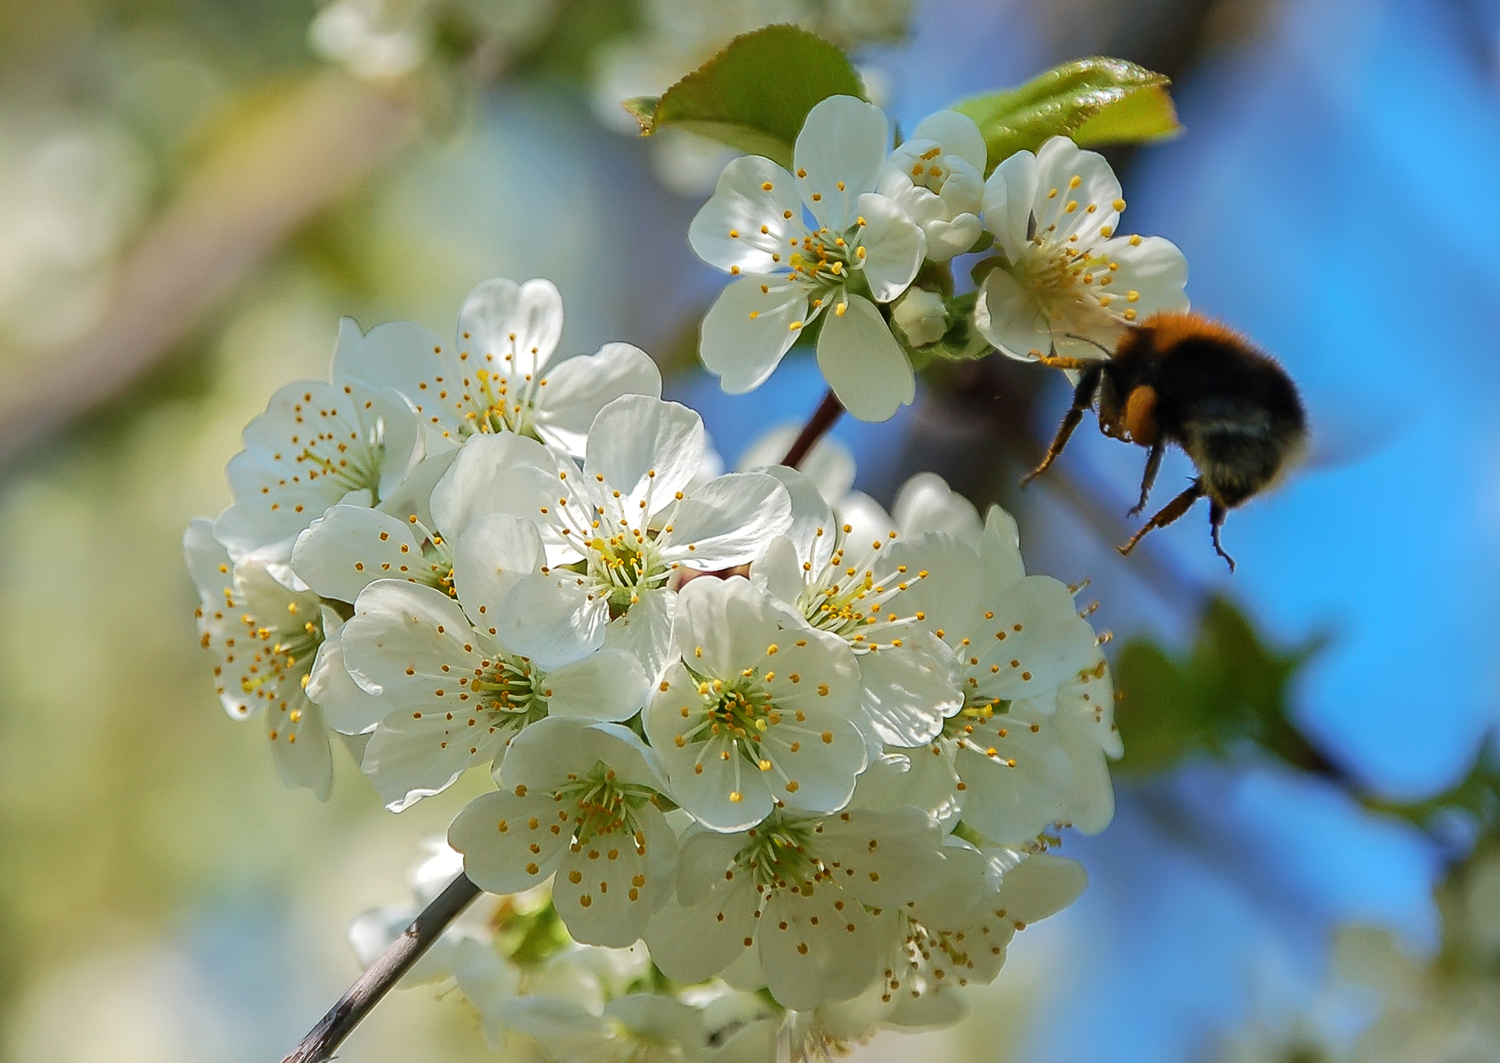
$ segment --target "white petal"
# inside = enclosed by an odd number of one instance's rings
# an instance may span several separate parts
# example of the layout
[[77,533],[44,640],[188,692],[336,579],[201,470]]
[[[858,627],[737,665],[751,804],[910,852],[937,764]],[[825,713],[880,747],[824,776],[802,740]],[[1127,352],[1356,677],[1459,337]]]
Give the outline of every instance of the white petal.
[[458,677],[474,674],[484,656],[474,644],[475,632],[456,601],[439,590],[388,579],[370,584],[356,602],[356,615],[342,629],[345,665],[356,681],[370,693],[391,699],[392,708],[420,708],[431,704],[436,689],[441,689],[457,703]]
[[[943,719],[958,711],[963,702],[956,665],[948,648],[934,637],[915,634],[905,637],[902,647],[888,646],[859,656],[861,676],[861,706],[868,724],[881,742],[902,747],[918,746],[930,741],[941,731]],[[932,646],[924,647],[923,638],[931,640]]]
[[772,538],[788,530],[791,523],[791,500],[779,480],[763,473],[730,473],[703,484],[671,511],[671,533],[663,533],[662,558],[703,570],[727,568],[750,562],[760,554]]
[[556,349],[563,325],[563,311],[560,293],[549,279],[531,279],[520,285],[506,278],[498,278],[480,283],[467,296],[459,314],[457,344],[460,351],[467,351],[478,357],[493,355],[496,361],[504,362],[506,354],[514,356],[503,375],[537,374]]
[[1067,907],[1082,894],[1087,885],[1088,876],[1084,866],[1075,860],[1046,854],[1040,854],[1029,857],[1004,873],[995,902],[1006,910],[1006,917],[1019,923],[1030,924],[1050,916]]
[[984,566],[986,595],[998,595],[1007,587],[1023,578],[1026,574],[1019,548],[1019,535],[1015,519],[998,505],[992,505],[987,512],[980,552]]
[[863,492],[852,491],[839,502],[837,510],[837,518],[840,524],[848,527],[841,540],[857,551],[859,547],[878,541],[885,542],[897,528],[892,518],[878,502]]
[[903,292],[915,276],[927,252],[926,239],[921,227],[908,216],[893,200],[879,194],[869,193],[858,197],[857,208],[865,223],[859,234],[859,245],[867,252],[860,265],[875,300],[882,303],[892,301]]
[[1010,262],[1017,262],[1028,245],[1028,233],[1039,181],[1036,156],[1029,151],[1020,151],[1001,162],[986,181],[983,198],[984,220],[987,228],[995,235],[996,243]]
[[495,621],[488,618],[506,616],[505,604],[508,593],[523,579],[536,573],[542,561],[542,546],[536,525],[508,513],[489,513],[468,522],[467,528],[453,544],[452,577],[460,602],[476,626],[483,629]]
[[1133,311],[1132,321],[1141,322],[1157,313],[1186,311],[1190,304],[1184,290],[1188,275],[1186,258],[1177,246],[1164,237],[1118,237],[1096,245],[1095,252],[1118,263],[1119,269],[1114,272],[1109,290],[1112,300],[1108,309],[1122,314],[1127,310]]
[[638,845],[635,836],[624,832],[593,837],[576,852],[564,852],[553,885],[553,901],[571,936],[582,943],[608,947],[628,947],[643,936],[653,910],[651,892],[671,885],[650,881],[650,848],[657,845],[675,850],[675,838],[661,813],[648,804],[635,812],[645,843]]
[[952,490],[943,478],[934,473],[924,472],[909,478],[898,492],[893,509],[894,520],[903,535],[914,536],[933,531],[939,531],[951,535],[978,551],[984,527],[972,502]]
[[429,380],[439,359],[434,357],[434,348],[442,348],[442,341],[431,331],[409,322],[392,322],[378,325],[362,336],[352,318],[343,318],[341,324],[332,370],[335,384],[357,382],[378,391],[390,387],[420,406],[431,398],[419,385]]
[[751,155],[739,157],[726,166],[711,197],[698,212],[690,225],[688,239],[695,252],[705,261],[725,271],[766,272],[776,269],[791,240],[805,235],[801,202],[791,174],[766,158]]
[[1002,267],[996,267],[985,277],[975,304],[974,325],[986,339],[1004,354],[1022,360],[1034,360],[1049,353],[1053,342],[1050,326],[1037,298]]
[[795,342],[808,314],[808,300],[804,288],[779,276],[751,275],[731,283],[724,289],[702,321],[699,353],[706,368],[721,378],[722,389],[733,394],[751,391],[766,379]]
[[726,579],[698,579],[687,583],[678,594],[676,645],[678,651],[700,674],[720,678],[732,677],[760,662],[771,644],[790,640],[781,638],[782,615],[745,578],[736,576]]
[[595,354],[570,358],[553,367],[542,381],[535,418],[536,431],[544,441],[576,457],[583,457],[588,430],[600,409],[621,395],[636,394],[659,397],[661,390],[660,371],[650,356],[635,346],[625,343],[608,343]]
[[979,237],[983,229],[980,219],[974,213],[962,212],[950,220],[937,220],[924,224],[923,229],[927,241],[926,246],[927,257],[935,262],[948,262],[953,258],[968,251]]
[[454,696],[454,715],[436,711],[417,713],[398,710],[385,717],[376,728],[366,748],[362,769],[388,809],[400,812],[422,798],[445,790],[471,765],[492,760],[500,753],[513,730],[489,724],[488,713],[467,712]]
[[942,843],[943,835],[936,821],[923,811],[911,807],[889,811],[855,810],[826,822],[818,842],[820,852],[841,865],[833,880],[869,906],[896,909],[917,901],[928,894],[943,874],[945,859]]
[[326,801],[330,795],[332,783],[332,759],[328,733],[321,709],[307,698],[299,686],[276,703],[267,705],[265,716],[273,760],[284,783],[289,788],[304,788],[310,790],[321,801]]
[[324,609],[324,637],[309,675],[306,693],[322,710],[329,727],[346,734],[361,734],[370,731],[391,710],[391,706],[364,691],[349,675],[344,664],[342,642],[342,626],[330,609]]
[[757,894],[748,876],[739,873],[733,881],[721,881],[711,894],[700,903],[691,907],[670,903],[653,917],[644,937],[653,960],[663,973],[674,980],[691,983],[704,981],[719,973],[741,954],[757,930]]
[[910,140],[930,140],[941,144],[944,154],[958,155],[982,172],[986,166],[987,154],[984,138],[974,121],[966,115],[950,110],[943,110],[934,113],[921,120],[912,132]]
[[749,571],[749,578],[754,585],[788,605],[794,606],[806,586],[797,549],[787,536],[777,536],[770,544],[762,556],[754,562]]
[[693,826],[681,839],[676,887],[678,900],[689,907],[703,901],[713,889],[725,881],[725,872],[732,864],[735,856],[746,841],[742,835],[728,835]]
[[[849,999],[864,990],[877,975],[880,955],[870,917],[839,890],[821,886],[809,897],[794,896],[788,889],[776,889],[758,926],[759,957],[771,994],[782,1006],[795,1010],[811,1010],[828,1001]],[[844,900],[842,911],[835,907],[835,900]]]
[[484,607],[482,630],[494,629],[495,636],[508,648],[531,659],[541,668],[556,668],[587,656],[604,644],[609,618],[607,601],[592,595],[587,584],[571,572],[562,575],[534,573],[517,582],[497,607]]
[[403,578],[415,582],[436,583],[432,564],[426,561],[408,523],[382,512],[362,507],[341,505],[332,507],[299,536],[292,554],[292,567],[313,591],[326,598],[353,603],[367,584],[381,578]]
[[1040,229],[1045,230],[1054,223],[1057,227],[1051,238],[1064,243],[1075,234],[1081,246],[1091,246],[1101,238],[1101,229],[1115,226],[1122,205],[1120,185],[1107,161],[1096,152],[1082,150],[1067,136],[1054,136],[1044,143],[1037,152],[1037,184],[1034,196],[1034,207]]
[[830,313],[825,323],[817,345],[817,359],[821,372],[846,409],[861,421],[886,421],[903,405],[911,403],[915,396],[915,376],[910,362],[892,335],[888,325],[873,304],[861,297],[853,296],[847,298],[845,314]]
[[[810,561],[817,570],[830,558],[835,547],[835,519],[824,485],[819,484],[801,469],[792,469],[779,465],[765,466],[766,473],[776,477],[786,489],[792,504],[792,523],[785,535],[794,546],[798,561],[797,581],[803,580],[799,562]],[[841,501],[850,496],[846,486],[836,497]]]
[[548,712],[559,716],[618,721],[629,719],[645,704],[649,687],[649,681],[639,660],[632,654],[622,650],[602,649],[576,662],[546,673]]
[[978,691],[987,697],[1011,700],[1031,697],[1056,689],[1095,662],[1097,646],[1090,624],[1078,616],[1071,591],[1057,580],[1043,576],[1029,576],[1012,585],[996,597],[985,596],[984,607],[993,616],[980,622],[972,649],[980,661],[972,673],[978,678]]
[[651,515],[672,501],[675,492],[684,490],[696,474],[707,445],[701,416],[683,405],[642,395],[628,395],[612,401],[601,410],[590,429],[586,451],[585,476],[603,475],[605,485],[624,494],[624,504],[633,512],[637,503],[651,498],[643,513]]
[[[1005,844],[1025,844],[1066,814],[1066,796],[1071,780],[1071,765],[1048,726],[1034,735],[1026,724],[997,714],[982,729],[977,727],[955,758],[956,769],[967,787],[963,820],[986,838]],[[988,749],[995,749],[995,756],[989,756]]]
[[451,541],[456,541],[476,517],[493,512],[514,512],[506,472],[517,467],[532,467],[549,471],[558,467],[558,457],[534,440],[508,432],[494,434],[478,434],[468,440],[434,490],[431,501],[433,516],[441,533]]
[[764,742],[763,755],[773,762],[776,770],[764,774],[777,783],[773,795],[790,808],[811,813],[833,812],[846,807],[854,791],[856,778],[867,764],[867,743],[858,728],[849,720],[826,713],[805,712],[805,724],[793,731],[786,725],[771,728]]
[[794,168],[803,200],[821,225],[839,233],[850,226],[858,214],[857,197],[873,188],[880,167],[890,148],[891,140],[888,119],[880,108],[851,96],[837,95],[822,100],[810,110],[794,146]]
[[553,792],[564,787],[575,778],[590,773],[600,761],[609,766],[619,781],[659,789],[665,781],[657,755],[629,729],[612,723],[600,723],[584,718],[549,716],[522,730],[510,743],[498,773],[503,788],[512,790],[519,786],[528,790]]
[[[649,681],[654,682],[674,655],[674,619],[677,609],[677,594],[662,588],[642,592],[624,615],[608,622],[604,646],[632,653],[641,662]],[[600,600],[593,605],[607,616],[607,604]]]
[[[464,871],[481,888],[496,894],[516,893],[536,885],[549,875],[571,839],[568,832],[552,833],[549,827],[556,822],[557,804],[550,793],[519,796],[509,792],[489,792],[481,795],[464,808],[453,821],[448,830],[448,843],[464,855]],[[540,852],[532,852],[533,843]]]

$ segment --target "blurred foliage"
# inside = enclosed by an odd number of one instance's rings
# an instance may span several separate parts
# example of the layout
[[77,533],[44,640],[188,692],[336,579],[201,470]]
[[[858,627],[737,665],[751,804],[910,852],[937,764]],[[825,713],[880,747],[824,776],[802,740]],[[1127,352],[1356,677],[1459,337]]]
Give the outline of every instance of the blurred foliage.
[[1201,752],[1226,758],[1252,742],[1295,767],[1321,769],[1328,763],[1302,736],[1290,716],[1289,688],[1296,674],[1327,641],[1319,637],[1287,652],[1269,647],[1241,611],[1225,598],[1213,597],[1201,616],[1193,643],[1185,655],[1172,655],[1147,639],[1132,639],[1123,646],[1116,659],[1116,683],[1123,696],[1117,708],[1117,721],[1126,741],[1126,755],[1119,765],[1120,772],[1139,775],[1167,771],[1186,758]]

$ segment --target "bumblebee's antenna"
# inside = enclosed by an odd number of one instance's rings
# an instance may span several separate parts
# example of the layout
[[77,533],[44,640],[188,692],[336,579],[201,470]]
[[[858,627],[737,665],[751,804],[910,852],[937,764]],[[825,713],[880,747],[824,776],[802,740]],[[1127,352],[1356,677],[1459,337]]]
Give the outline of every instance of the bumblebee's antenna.
[[1065,333],[1066,337],[1082,341],[1090,344],[1101,350],[1106,356],[1113,357],[1115,352],[1094,340],[1088,337],[1072,333]]

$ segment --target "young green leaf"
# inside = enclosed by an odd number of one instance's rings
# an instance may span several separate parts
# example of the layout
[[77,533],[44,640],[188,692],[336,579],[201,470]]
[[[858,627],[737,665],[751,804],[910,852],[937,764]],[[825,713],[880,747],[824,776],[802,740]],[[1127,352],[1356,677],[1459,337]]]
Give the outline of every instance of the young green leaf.
[[1153,141],[1174,135],[1181,129],[1167,88],[1170,79],[1127,61],[1103,57],[1089,57],[1056,66],[1020,87],[971,98],[954,107],[973,119],[984,136],[987,149],[987,172],[1018,150],[1036,150],[1049,136],[1069,135],[1081,146],[1108,143]]
[[739,36],[719,54],[669,88],[660,98],[637,97],[623,104],[639,123],[644,136],[671,125],[707,136],[739,150],[762,155],[789,168],[795,140],[809,111],[821,100],[837,94],[864,98],[863,84],[850,59],[835,46],[812,33],[791,25],[773,25]]

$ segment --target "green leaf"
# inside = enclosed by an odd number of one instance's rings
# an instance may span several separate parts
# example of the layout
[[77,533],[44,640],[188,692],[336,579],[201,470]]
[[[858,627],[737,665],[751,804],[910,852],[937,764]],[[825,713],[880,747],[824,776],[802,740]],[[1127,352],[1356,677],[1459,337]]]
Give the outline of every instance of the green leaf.
[[1226,600],[1215,597],[1204,613],[1195,642],[1186,657],[1172,657],[1147,640],[1131,640],[1121,651],[1114,670],[1122,696],[1116,718],[1127,752],[1120,769],[1139,774],[1164,771],[1188,756],[1201,753],[1227,757],[1246,741],[1258,744],[1287,763],[1304,770],[1333,771],[1319,752],[1305,740],[1291,718],[1288,689],[1296,673],[1325,643],[1320,637],[1287,652],[1267,647],[1244,614]]
[[841,94],[864,98],[863,83],[849,58],[834,45],[809,32],[791,25],[773,25],[736,37],[722,52],[672,86],[659,98],[641,97],[625,101],[626,110],[636,117],[644,136],[671,125],[706,136],[743,151],[763,155],[784,166],[791,166],[793,144],[809,111],[822,99]]
[[962,101],[954,108],[974,119],[984,136],[987,148],[987,173],[1016,151],[1034,150],[1053,135],[1069,135],[1082,146],[1150,141],[1172,136],[1181,129],[1168,91],[1169,78],[1127,61],[1104,57],[1090,57],[1055,66],[1022,86]]

